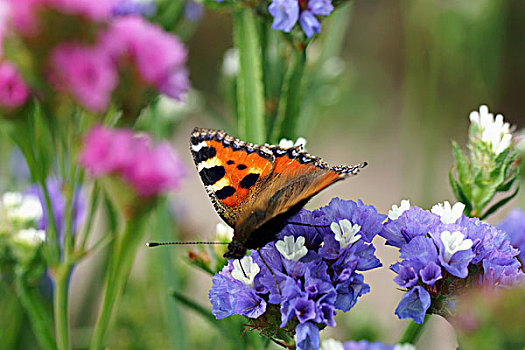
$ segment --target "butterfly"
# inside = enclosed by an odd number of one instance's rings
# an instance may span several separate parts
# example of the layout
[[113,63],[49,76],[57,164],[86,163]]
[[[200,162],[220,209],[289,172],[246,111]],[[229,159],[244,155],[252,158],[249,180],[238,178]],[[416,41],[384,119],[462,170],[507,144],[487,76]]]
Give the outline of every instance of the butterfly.
[[197,170],[217,213],[234,231],[233,239],[223,257],[241,259],[249,249],[257,249],[276,239],[276,235],[287,225],[287,220],[295,214],[316,194],[336,182],[358,173],[360,169],[366,166],[366,162],[353,166],[329,166],[320,158],[310,155],[300,146],[285,148],[273,145],[256,145],[228,135],[222,130],[195,128],[190,136],[190,148]]

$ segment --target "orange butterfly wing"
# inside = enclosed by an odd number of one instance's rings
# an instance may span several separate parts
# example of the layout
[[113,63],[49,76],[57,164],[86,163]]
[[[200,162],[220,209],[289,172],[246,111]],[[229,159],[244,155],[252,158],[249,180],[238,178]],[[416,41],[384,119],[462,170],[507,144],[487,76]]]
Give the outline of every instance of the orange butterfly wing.
[[306,153],[301,147],[284,148],[276,146],[251,144],[232,137],[221,130],[195,128],[190,139],[190,147],[197,169],[217,212],[226,223],[235,229],[233,240],[229,247],[228,257],[243,257],[247,248],[258,248],[271,241],[286,224],[286,220],[304,206],[309,199],[328,186],[351,175],[355,175],[366,163],[350,167],[343,166],[330,167],[319,158]]

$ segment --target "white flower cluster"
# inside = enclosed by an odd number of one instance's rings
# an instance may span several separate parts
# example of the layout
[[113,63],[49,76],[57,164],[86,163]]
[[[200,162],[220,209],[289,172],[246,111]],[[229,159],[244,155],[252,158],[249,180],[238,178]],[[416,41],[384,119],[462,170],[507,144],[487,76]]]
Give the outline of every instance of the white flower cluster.
[[18,192],[7,192],[2,195],[0,203],[0,216],[2,233],[11,234],[15,242],[30,246],[35,246],[45,241],[46,235],[44,230],[35,229],[36,224],[43,216],[43,209],[40,201],[37,196],[29,194],[25,194]]
[[496,115],[496,118],[491,112],[490,114],[487,105],[481,105],[479,111],[474,111],[470,113],[471,128],[474,127],[474,135],[490,146],[492,151],[497,155],[510,147],[512,139],[512,135],[510,132],[510,127],[509,123],[505,123],[501,114]]

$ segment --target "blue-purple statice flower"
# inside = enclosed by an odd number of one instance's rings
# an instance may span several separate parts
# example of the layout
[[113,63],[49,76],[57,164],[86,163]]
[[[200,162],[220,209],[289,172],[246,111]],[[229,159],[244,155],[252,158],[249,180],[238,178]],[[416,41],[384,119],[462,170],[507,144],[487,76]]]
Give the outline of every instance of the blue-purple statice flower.
[[185,18],[192,22],[196,22],[197,21],[202,17],[204,9],[202,4],[191,0],[187,2],[186,3],[184,9],[184,14]]
[[268,9],[274,20],[272,25],[272,29],[281,30],[289,33],[298,21],[306,36],[309,38],[315,34],[319,34],[321,30],[321,25],[318,16],[328,16],[334,9],[331,0],[273,0]]
[[525,212],[520,209],[516,208],[510,212],[510,214],[498,225],[498,229],[505,231],[509,235],[512,246],[517,248],[521,251],[518,257],[522,264],[522,266],[525,265]]
[[154,1],[125,0],[119,0],[114,4],[112,11],[113,16],[117,17],[118,16],[134,15],[147,16],[145,17],[151,16],[155,13],[156,9],[156,5]]
[[[213,314],[218,318],[223,318],[233,314],[239,314],[255,320],[263,315],[266,323],[258,327],[279,327],[295,335],[295,342],[298,349],[318,349],[320,345],[319,327],[335,326],[334,318],[336,310],[347,311],[353,307],[360,296],[370,291],[370,287],[365,283],[363,275],[359,272],[379,267],[382,263],[374,256],[375,249],[371,241],[382,229],[382,223],[386,216],[378,213],[373,206],[366,205],[361,202],[345,201],[335,197],[329,205],[314,211],[302,210],[288,221],[296,224],[289,224],[278,234],[277,241],[268,243],[260,251],[272,271],[269,271],[258,252],[254,251],[240,260],[230,260],[223,270],[213,277],[213,286],[209,293]],[[322,227],[303,226],[297,224],[317,225]]]
[[[55,178],[48,178],[46,184],[49,195],[53,215],[58,232],[58,238],[61,240],[66,229],[66,225],[65,221],[66,217],[66,199],[63,193],[61,182]],[[76,189],[73,195],[72,208],[73,212],[72,221],[72,226],[73,232],[76,232],[80,227],[82,225],[85,213],[85,200],[83,192],[79,189]],[[32,185],[27,192],[38,196],[42,206],[44,215],[37,224],[37,229],[46,230],[49,224],[49,217],[46,202],[41,190],[38,186]]]
[[397,275],[393,280],[401,287],[407,289],[395,312],[399,318],[411,318],[418,323],[423,323],[426,311],[447,315],[457,293],[466,286],[479,284],[498,287],[507,287],[524,281],[524,275],[517,257],[519,251],[511,246],[509,238],[505,232],[475,218],[466,217],[463,213],[464,205],[457,203],[453,207],[448,202],[434,206],[430,212],[415,206],[403,205],[399,208],[395,207],[389,213],[389,219],[384,224],[380,235],[387,239],[387,244],[400,248],[400,261],[390,267]]
[[392,345],[386,344],[379,342],[370,342],[365,340],[355,341],[348,341],[344,343],[338,341],[333,339],[327,339],[322,342],[322,350],[415,350],[414,346],[410,344],[400,344]]

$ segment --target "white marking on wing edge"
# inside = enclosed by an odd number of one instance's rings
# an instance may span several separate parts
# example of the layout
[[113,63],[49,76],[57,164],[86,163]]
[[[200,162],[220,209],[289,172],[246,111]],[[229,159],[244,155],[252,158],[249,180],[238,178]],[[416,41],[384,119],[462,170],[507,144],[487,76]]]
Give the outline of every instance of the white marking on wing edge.
[[231,184],[230,180],[226,177],[224,177],[214,184],[210,186],[215,192],[221,190],[223,187],[231,185]]
[[200,172],[202,169],[207,168],[211,168],[215,166],[223,166],[223,162],[217,157],[214,157],[205,161],[200,162],[197,166],[198,171]]
[[207,145],[205,141],[201,141],[200,143],[196,145],[192,145],[191,147],[194,152],[199,152],[203,147],[207,147]]

